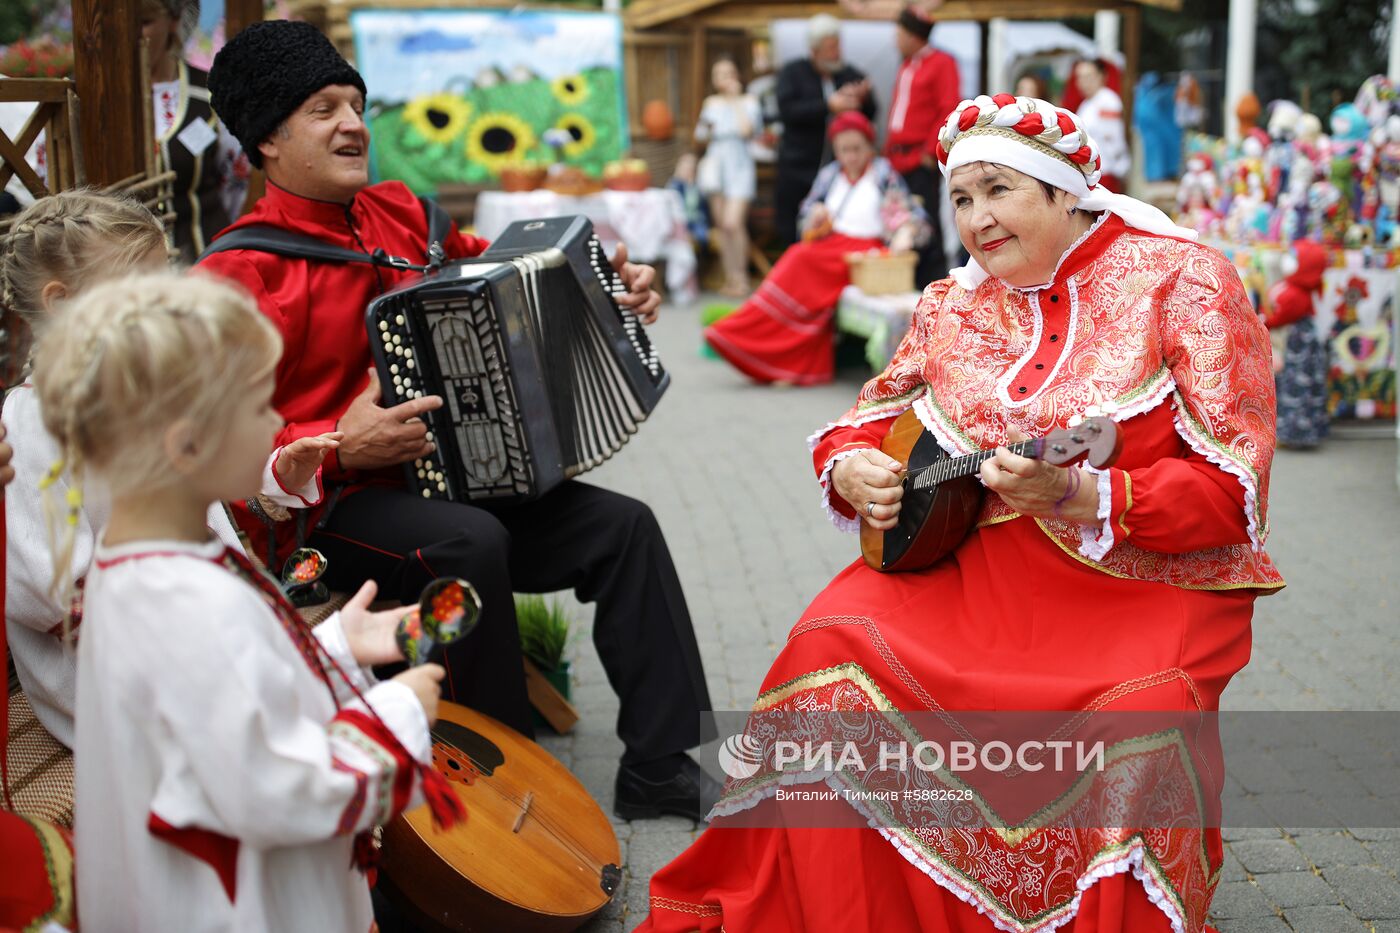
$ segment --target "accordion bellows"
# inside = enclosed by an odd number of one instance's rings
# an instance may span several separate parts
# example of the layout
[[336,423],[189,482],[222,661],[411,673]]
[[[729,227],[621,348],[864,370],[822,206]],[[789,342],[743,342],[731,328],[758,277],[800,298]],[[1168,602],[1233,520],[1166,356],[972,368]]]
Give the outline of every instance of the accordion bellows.
[[406,466],[408,488],[424,497],[457,501],[536,498],[566,479],[600,465],[622,447],[659,402],[670,381],[638,318],[613,299],[625,291],[586,217],[566,217],[513,223],[481,256],[453,264],[377,298],[366,311],[370,345],[387,407],[423,395],[442,395],[445,406],[425,416],[437,451]]

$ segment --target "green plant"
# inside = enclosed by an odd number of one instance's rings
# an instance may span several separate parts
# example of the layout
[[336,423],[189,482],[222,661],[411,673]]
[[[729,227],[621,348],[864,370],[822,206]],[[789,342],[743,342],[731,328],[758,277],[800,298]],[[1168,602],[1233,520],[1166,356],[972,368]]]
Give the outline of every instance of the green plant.
[[714,303],[704,307],[701,314],[701,327],[708,327],[737,310],[739,304],[733,303]]
[[569,616],[557,599],[535,594],[520,594],[515,597],[518,628],[520,636],[522,653],[544,671],[556,671],[562,667],[571,624]]

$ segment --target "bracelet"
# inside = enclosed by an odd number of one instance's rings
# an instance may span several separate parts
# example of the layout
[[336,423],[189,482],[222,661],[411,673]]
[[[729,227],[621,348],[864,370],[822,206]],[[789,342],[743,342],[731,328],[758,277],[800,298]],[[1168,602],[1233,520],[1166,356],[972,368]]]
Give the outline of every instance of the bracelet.
[[1079,491],[1081,484],[1081,470],[1072,467],[1068,469],[1068,474],[1066,490],[1062,497],[1054,503],[1053,512],[1056,518],[1061,517],[1061,507],[1075,496]]

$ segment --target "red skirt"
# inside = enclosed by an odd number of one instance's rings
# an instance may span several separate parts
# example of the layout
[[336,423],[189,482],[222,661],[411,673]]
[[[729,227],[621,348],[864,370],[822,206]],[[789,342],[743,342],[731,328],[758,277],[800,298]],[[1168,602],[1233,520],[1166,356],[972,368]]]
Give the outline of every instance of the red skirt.
[[[1249,658],[1253,590],[1201,591],[1109,576],[1064,551],[1030,519],[1020,518],[976,530],[950,557],[924,572],[877,574],[858,560],[839,574],[806,611],[766,677],[756,709],[861,709],[926,710],[1217,710],[1221,691]],[[724,816],[651,881],[651,916],[641,930],[794,933],[817,930],[991,932],[1201,933],[1223,856],[1219,829],[1145,826],[1034,832],[1011,842],[989,829],[906,832],[890,828],[798,828],[778,820],[747,820],[762,828],[725,828]],[[1199,789],[1218,800],[1221,779],[1216,771]],[[773,804],[770,797],[739,816]]]
[[710,346],[733,366],[757,381],[811,385],[829,382],[833,378],[834,360],[832,319],[841,291],[851,282],[845,255],[881,247],[883,241],[833,234],[820,240],[795,244],[786,251],[756,291],[739,309],[705,330],[704,337]]

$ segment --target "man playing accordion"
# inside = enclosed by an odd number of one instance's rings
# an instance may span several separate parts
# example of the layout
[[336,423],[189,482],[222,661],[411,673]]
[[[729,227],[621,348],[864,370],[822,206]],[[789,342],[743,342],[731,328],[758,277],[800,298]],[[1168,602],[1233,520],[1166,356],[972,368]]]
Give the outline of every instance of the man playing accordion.
[[[286,344],[272,401],[285,421],[278,443],[335,430],[345,433],[337,454],[325,463],[326,505],[299,512],[297,521],[271,522],[238,503],[234,515],[259,552],[280,564],[299,543],[318,548],[329,558],[328,584],[351,591],[372,577],[387,597],[413,603],[425,583],[438,576],[458,576],[472,581],[482,595],[483,613],[476,632],[447,650],[444,695],[531,734],[512,593],[573,589],[580,599],[598,603],[593,635],[605,670],[621,701],[617,732],[625,747],[617,779],[616,813],[626,819],[671,812],[702,819],[720,788],[684,751],[701,741],[699,711],[711,708],[691,621],[666,541],[649,507],[634,499],[570,480],[533,501],[479,506],[412,496],[403,485],[402,466],[436,449],[420,416],[443,405],[440,396],[416,397],[394,407],[381,408],[364,319],[368,302],[418,273],[389,266],[292,258],[252,249],[233,249],[205,256],[202,269],[242,284],[279,329]],[[364,80],[318,31],[303,22],[275,21],[252,25],[219,52],[209,76],[214,109],[268,178],[267,194],[231,230],[259,224],[365,254],[421,258],[429,227],[420,201],[399,181],[369,185]],[[616,300],[650,323],[660,303],[650,267],[628,263],[621,245],[612,263],[629,291]],[[442,244],[449,261],[479,255],[488,244],[451,227]]]

